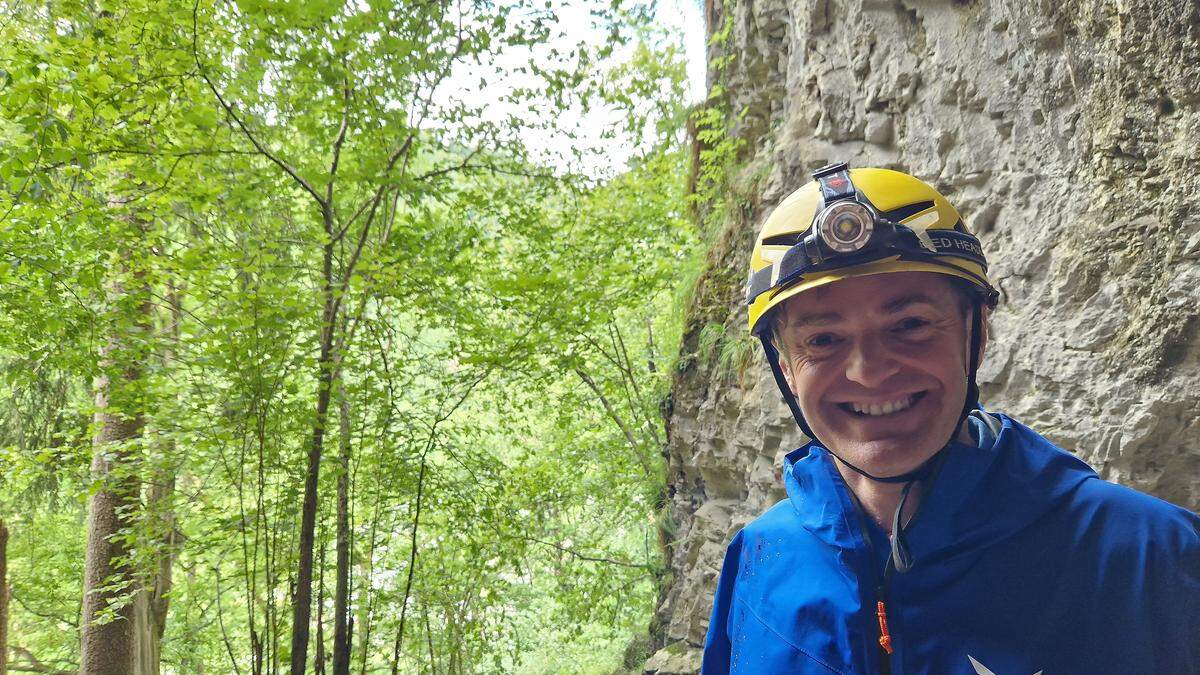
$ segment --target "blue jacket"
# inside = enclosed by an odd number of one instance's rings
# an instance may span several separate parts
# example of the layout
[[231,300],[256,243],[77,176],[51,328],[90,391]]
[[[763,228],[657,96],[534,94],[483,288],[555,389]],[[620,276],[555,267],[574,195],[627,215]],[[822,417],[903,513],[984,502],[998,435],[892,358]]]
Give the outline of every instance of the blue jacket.
[[[883,673],[908,673],[1020,675],[1078,673],[1200,673],[1200,521],[1195,514],[1139,492],[1103,481],[1083,462],[1024,426],[1000,414],[1002,430],[986,448],[952,444],[916,515],[905,530],[915,565],[904,575],[891,570],[882,593],[878,589],[888,552],[886,535],[859,514],[828,452],[814,442],[787,455],[784,480],[789,496],[739,532],[729,546],[719,580],[704,652],[702,673]],[[893,651],[884,664],[876,602],[882,594]]]

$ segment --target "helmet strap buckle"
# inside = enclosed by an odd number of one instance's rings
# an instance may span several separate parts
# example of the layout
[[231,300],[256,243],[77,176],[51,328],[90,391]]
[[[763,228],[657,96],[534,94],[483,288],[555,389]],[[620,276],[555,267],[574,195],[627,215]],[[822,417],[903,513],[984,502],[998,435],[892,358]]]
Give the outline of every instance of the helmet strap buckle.
[[819,236],[814,231],[806,236],[803,241],[804,251],[813,264],[820,265],[824,263],[824,255],[819,240]]

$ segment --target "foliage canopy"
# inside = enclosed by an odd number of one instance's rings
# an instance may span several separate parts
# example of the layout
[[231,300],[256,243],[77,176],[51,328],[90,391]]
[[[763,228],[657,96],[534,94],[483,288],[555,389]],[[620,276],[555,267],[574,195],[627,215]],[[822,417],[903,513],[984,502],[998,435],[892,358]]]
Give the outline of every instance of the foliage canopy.
[[[660,411],[678,339],[677,285],[696,258],[696,234],[686,212],[681,52],[653,27],[646,8],[604,4],[325,2],[5,2],[0,35],[0,361],[4,420],[0,428],[0,516],[8,525],[14,664],[78,669],[81,637],[91,626],[117,622],[158,588],[169,605],[160,641],[162,669],[172,672],[277,672],[295,666],[366,672],[606,672],[618,666],[632,637],[645,632],[661,574],[658,533],[663,434]],[[119,528],[101,538],[124,545],[118,569],[102,586],[84,589],[85,513],[97,498],[132,488]],[[628,166],[604,170],[605,147],[585,149],[569,122],[602,108],[622,121],[602,137],[633,150]],[[553,164],[529,148],[529,140],[551,136],[571,150]],[[104,594],[104,611],[80,621],[84,592]],[[592,22],[582,40],[563,23],[567,14]],[[117,439],[108,432],[120,421],[137,421],[135,433]]]

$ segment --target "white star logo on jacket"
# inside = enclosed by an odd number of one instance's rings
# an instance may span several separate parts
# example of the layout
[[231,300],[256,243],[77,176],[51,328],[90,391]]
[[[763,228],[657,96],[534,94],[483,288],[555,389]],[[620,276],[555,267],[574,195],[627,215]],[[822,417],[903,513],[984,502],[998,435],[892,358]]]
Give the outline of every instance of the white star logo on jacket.
[[[978,675],[995,675],[995,673],[982,664],[973,657],[968,654],[968,659]],[[1042,675],[1043,671],[1039,670],[1033,675]]]

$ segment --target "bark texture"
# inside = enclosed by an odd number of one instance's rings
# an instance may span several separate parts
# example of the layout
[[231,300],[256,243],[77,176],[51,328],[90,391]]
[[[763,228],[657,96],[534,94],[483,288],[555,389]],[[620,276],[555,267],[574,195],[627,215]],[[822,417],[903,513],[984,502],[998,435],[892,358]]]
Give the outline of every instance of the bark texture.
[[[154,472],[150,487],[146,492],[146,516],[153,519],[154,542],[157,547],[155,568],[141,584],[134,599],[135,675],[158,675],[161,671],[161,644],[165,632],[170,601],[169,595],[173,584],[173,568],[177,543],[172,501],[176,482],[174,471],[166,466]],[[175,456],[172,443],[162,452],[165,457]]]
[[[136,456],[135,444],[141,435],[144,420],[139,412],[127,412],[111,408],[112,396],[127,397],[130,387],[140,376],[138,369],[131,365],[121,369],[117,376],[106,374],[97,381],[95,422],[98,430],[95,436],[91,472],[99,486],[89,500],[85,562],[81,662],[81,675],[128,675],[134,672],[136,657],[135,632],[136,588],[135,571],[129,563],[130,548],[124,535],[131,529],[139,499],[140,482],[134,467]],[[121,343],[113,338],[104,349],[103,356],[107,358],[121,348]]]
[[[318,491],[320,470],[336,363],[335,326],[338,315],[338,300],[333,278],[333,261],[334,243],[327,243],[323,249],[322,327],[320,337],[320,351],[317,363],[317,385],[315,415],[307,458],[299,540],[299,557],[294,595],[290,666],[290,675],[304,675],[306,668],[312,611],[312,583],[316,522],[319,497]],[[326,233],[332,236],[333,230],[332,213],[326,205],[324,212]]]
[[[1200,506],[1200,157],[1193,148],[1200,135],[1200,6],[1192,0],[945,1],[923,0],[729,0],[721,5],[708,0],[709,35],[729,34],[709,45],[710,57],[733,56],[727,67],[709,74],[731,114],[733,134],[743,140],[744,169],[733,179],[732,205],[690,309],[683,358],[667,413],[672,581],[659,598],[657,652],[645,666],[650,673],[695,673],[724,547],[737,529],[784,496],[779,477],[782,455],[802,442],[755,344],[746,335],[742,290],[750,245],[766,214],[823,163],[845,159],[853,165],[898,168],[922,177],[947,195],[981,238],[1003,301],[992,320],[992,340],[979,377],[985,406],[1011,414],[1089,462],[1101,475],[1195,510]],[[712,323],[748,351],[744,370],[730,372],[700,350],[699,331]]]
[[335,626],[333,660],[333,675],[349,675],[350,659],[352,646],[350,612],[349,613],[351,558],[350,506],[351,429],[349,402],[342,394],[339,398],[339,471],[337,483],[336,577],[335,596]]
[[[108,338],[99,352],[100,376],[96,379],[93,451],[91,474],[94,483],[88,505],[81,630],[80,675],[145,675],[157,672],[157,640],[152,639],[145,593],[146,576],[132,558],[136,523],[143,515],[141,494],[144,465],[141,450],[147,394],[143,371],[150,348],[153,324],[144,247],[150,223],[135,212],[120,215],[126,227],[120,243],[120,257],[107,284],[107,310],[103,316]],[[113,202],[115,209],[123,208],[121,202]]]

